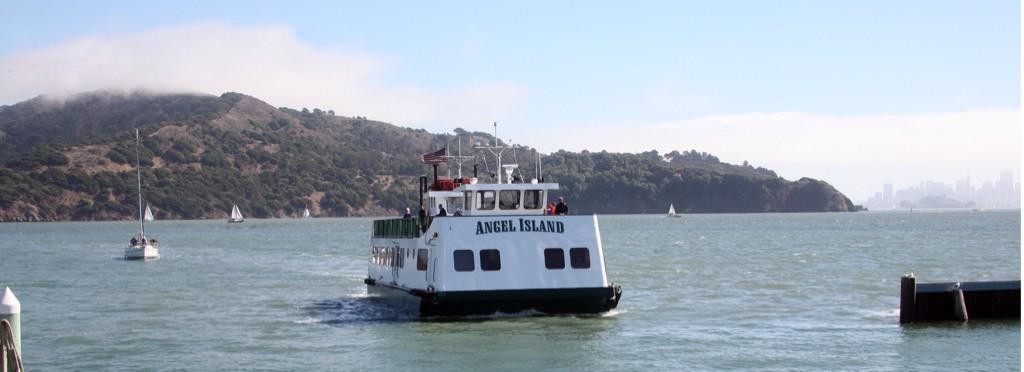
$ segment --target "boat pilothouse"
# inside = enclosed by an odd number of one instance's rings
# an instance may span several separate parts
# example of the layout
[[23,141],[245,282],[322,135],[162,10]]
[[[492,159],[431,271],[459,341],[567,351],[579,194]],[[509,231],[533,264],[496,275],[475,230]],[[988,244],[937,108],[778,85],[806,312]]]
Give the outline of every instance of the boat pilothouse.
[[382,297],[399,306],[423,316],[453,316],[510,313],[532,310],[550,314],[579,314],[604,312],[616,307],[621,295],[620,286],[608,282],[598,224],[596,216],[548,215],[547,200],[560,185],[537,181],[515,182],[516,164],[502,166],[508,182],[483,183],[477,178],[438,178],[436,165],[449,157],[433,160],[429,157],[440,152],[423,156],[423,163],[434,164],[434,179],[420,178],[421,205],[433,207],[420,212],[420,217],[375,220],[373,226],[368,276],[365,280],[370,295]]

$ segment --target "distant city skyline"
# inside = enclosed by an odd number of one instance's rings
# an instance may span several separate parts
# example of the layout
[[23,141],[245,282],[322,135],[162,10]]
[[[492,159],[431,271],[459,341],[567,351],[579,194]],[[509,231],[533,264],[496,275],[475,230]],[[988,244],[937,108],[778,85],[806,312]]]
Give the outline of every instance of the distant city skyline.
[[57,96],[100,89],[145,89],[156,92],[245,93],[277,106],[318,108],[443,134],[458,128],[485,132],[497,120],[501,138],[549,153],[562,149],[625,152],[700,150],[737,165],[747,161],[791,180],[807,177],[828,181],[853,200],[867,200],[884,180],[900,185],[928,179],[952,182],[967,172],[984,178],[1003,169],[1020,170],[1020,1],[1003,0],[976,2],[950,1],[766,2],[762,1],[676,2],[390,2],[302,1],[295,3],[225,1],[132,2],[101,0],[85,2],[0,0],[0,105],[8,105],[43,94]]
[[[1015,178],[1014,171],[1004,170],[994,179],[983,179],[979,182],[977,178],[969,176],[957,180],[951,184],[939,181],[921,181],[916,184],[897,189],[892,183],[882,183],[880,191],[876,191],[871,197],[861,203],[870,210],[921,208],[979,208],[1002,209],[1019,209],[1021,205],[1021,182],[1019,178]],[[930,198],[926,202],[922,204],[924,198]]]

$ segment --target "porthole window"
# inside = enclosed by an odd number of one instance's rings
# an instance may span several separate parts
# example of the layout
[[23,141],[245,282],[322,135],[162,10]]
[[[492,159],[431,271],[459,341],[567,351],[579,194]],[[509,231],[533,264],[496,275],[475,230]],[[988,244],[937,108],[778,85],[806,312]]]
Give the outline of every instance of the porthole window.
[[463,272],[473,271],[475,268],[473,250],[453,250],[453,257],[454,267],[456,271]]
[[519,209],[520,197],[520,190],[502,190],[499,194],[499,208],[503,210],[512,210]]
[[482,249],[479,253],[481,270],[486,271],[497,271],[501,269],[500,252],[496,249]]
[[544,251],[545,265],[547,269],[564,269],[565,266],[564,251],[562,248],[546,248]]
[[579,269],[583,269],[590,268],[590,257],[588,248],[570,248],[570,263],[572,268]]
[[428,264],[428,249],[417,249],[417,262],[416,267],[418,271],[426,271]]

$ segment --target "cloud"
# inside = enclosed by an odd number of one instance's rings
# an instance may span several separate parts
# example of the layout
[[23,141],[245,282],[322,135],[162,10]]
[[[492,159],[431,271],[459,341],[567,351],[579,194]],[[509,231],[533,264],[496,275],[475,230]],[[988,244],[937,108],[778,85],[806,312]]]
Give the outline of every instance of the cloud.
[[553,135],[528,139],[543,151],[586,149],[631,152],[656,149],[662,152],[693,149],[709,152],[728,162],[741,163],[745,160],[754,165],[776,170],[781,176],[791,179],[807,176],[827,180],[855,199],[862,200],[881,188],[882,182],[894,182],[899,187],[927,180],[950,182],[971,174],[976,181],[995,179],[1000,170],[1020,170],[1021,139],[1020,116],[1017,110],[992,109],[960,112],[854,116],[834,116],[795,112],[712,115],[666,122],[563,126]]
[[63,95],[99,89],[140,89],[169,92],[195,92],[213,94],[234,91],[252,95],[277,106],[332,109],[343,115],[358,115],[403,125],[451,130],[452,125],[445,120],[456,117],[467,122],[486,122],[513,114],[528,92],[522,85],[500,81],[437,89],[409,84],[385,84],[391,64],[387,58],[366,53],[312,45],[297,38],[290,28],[281,26],[239,27],[223,24],[194,24],[160,28],[136,34],[96,35],[76,38],[43,48],[16,52],[0,58],[0,104],[10,104],[42,94]]

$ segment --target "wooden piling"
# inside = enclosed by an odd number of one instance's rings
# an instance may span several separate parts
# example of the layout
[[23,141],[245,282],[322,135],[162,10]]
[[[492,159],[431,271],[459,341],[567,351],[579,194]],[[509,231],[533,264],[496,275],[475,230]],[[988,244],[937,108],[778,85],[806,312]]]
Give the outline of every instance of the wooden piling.
[[954,283],[953,294],[953,300],[954,305],[953,312],[954,319],[964,322],[968,320],[968,314],[963,292],[960,282]]
[[916,279],[913,273],[908,273],[901,277],[900,315],[900,323],[902,324],[914,322],[916,313]]

